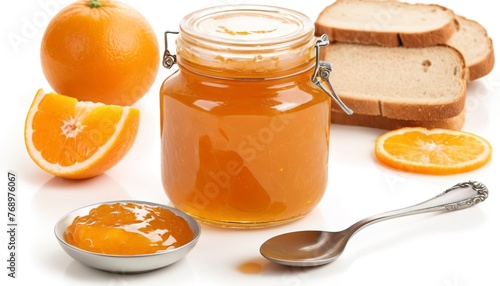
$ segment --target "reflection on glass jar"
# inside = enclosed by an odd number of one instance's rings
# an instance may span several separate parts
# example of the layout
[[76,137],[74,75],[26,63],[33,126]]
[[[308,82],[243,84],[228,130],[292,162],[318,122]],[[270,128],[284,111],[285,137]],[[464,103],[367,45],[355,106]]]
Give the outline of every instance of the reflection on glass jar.
[[300,218],[312,210],[322,198],[327,182],[328,148],[331,100],[328,95],[310,80],[316,66],[314,26],[307,17],[297,12],[281,8],[261,6],[229,6],[205,9],[188,15],[181,22],[177,45],[177,62],[179,69],[163,82],[160,93],[162,157],[162,180],[167,195],[175,206],[204,222],[231,227],[260,227],[284,223]]

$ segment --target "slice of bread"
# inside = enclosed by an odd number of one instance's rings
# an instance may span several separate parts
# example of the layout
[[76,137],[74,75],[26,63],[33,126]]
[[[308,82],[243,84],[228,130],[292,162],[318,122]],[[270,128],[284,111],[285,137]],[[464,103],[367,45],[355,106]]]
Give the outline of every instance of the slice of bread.
[[461,130],[465,121],[465,109],[459,115],[449,118],[441,120],[403,120],[393,119],[381,116],[375,116],[359,114],[348,115],[343,112],[332,111],[331,121],[335,124],[338,124],[354,126],[360,126],[383,129],[390,130],[406,127],[422,127],[431,129],[434,128],[441,128],[455,130]]
[[[377,116],[382,116],[386,118],[404,120],[421,120],[432,121],[448,119],[459,115],[464,110],[466,93],[466,69],[464,59],[460,52],[450,46],[432,46],[420,48],[390,47],[342,43],[334,43],[322,49],[322,58],[333,65],[333,71],[330,78],[333,86],[343,101],[357,114]],[[335,111],[341,111],[334,104]]]
[[428,4],[412,4],[394,1],[357,1],[341,0],[334,3],[322,10],[315,23],[316,35],[327,34],[332,42],[333,41],[388,46],[395,46],[420,47],[446,43],[457,30],[454,11],[438,5]]
[[492,40],[488,35],[486,30],[482,25],[475,21],[466,18],[462,16],[455,16],[459,24],[459,30],[448,40],[447,44],[454,47],[462,53],[465,59],[466,65],[469,70],[469,81],[477,79],[490,73],[494,65],[494,52]]

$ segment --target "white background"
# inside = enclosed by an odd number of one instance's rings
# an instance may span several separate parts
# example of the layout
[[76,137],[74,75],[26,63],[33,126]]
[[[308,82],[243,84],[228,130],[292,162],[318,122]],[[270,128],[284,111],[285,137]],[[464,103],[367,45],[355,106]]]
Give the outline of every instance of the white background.
[[[385,131],[376,129],[332,125],[329,186],[326,195],[318,207],[303,219],[284,226],[258,230],[229,230],[203,226],[202,236],[197,246],[187,257],[172,266],[146,274],[122,276],[90,269],[73,260],[60,248],[53,234],[54,223],[62,216],[73,209],[93,203],[119,199],[136,199],[169,204],[161,186],[158,90],[161,83],[170,72],[161,67],[156,82],[147,95],[135,105],[141,112],[141,125],[135,145],[121,162],[103,175],[89,180],[71,181],[54,177],[38,168],[30,159],[24,147],[23,132],[25,115],[38,88],[51,89],[43,75],[39,59],[40,40],[50,17],[71,1],[67,0],[6,1],[0,10],[0,64],[2,91],[0,97],[1,135],[0,214],[2,225],[0,235],[0,280],[2,285],[16,285],[22,282],[48,282],[54,285],[204,285],[411,285],[446,286],[499,285],[498,262],[500,255],[499,240],[499,181],[498,148],[500,144],[498,134],[499,119],[500,76],[498,68],[489,75],[468,85],[467,118],[463,130],[476,133],[490,141],[494,149],[493,160],[480,170],[452,176],[427,176],[404,173],[389,169],[377,163],[373,155],[374,140]],[[292,269],[272,264],[261,258],[258,250],[261,243],[270,237],[284,232],[305,229],[320,229],[339,230],[366,216],[416,203],[433,196],[458,182],[468,180],[482,181],[490,190],[490,197],[483,203],[470,209],[441,215],[420,215],[376,224],[358,233],[350,242],[342,257],[330,265],[309,269]],[[177,28],[182,16],[197,9],[214,5],[248,3],[253,1],[223,0],[189,1],[148,1],[125,1],[141,12],[150,22],[158,36],[160,47],[163,52],[163,31]],[[18,178],[18,251],[17,280],[7,278],[7,170],[16,171]],[[500,42],[497,13],[487,0],[436,1],[458,13],[478,21],[486,27],[495,43]],[[287,7],[306,13],[313,20],[330,1],[268,1],[252,2]],[[239,269],[245,262],[261,265],[262,271],[255,274],[243,274]],[[23,40],[19,45],[11,43],[13,36]]]

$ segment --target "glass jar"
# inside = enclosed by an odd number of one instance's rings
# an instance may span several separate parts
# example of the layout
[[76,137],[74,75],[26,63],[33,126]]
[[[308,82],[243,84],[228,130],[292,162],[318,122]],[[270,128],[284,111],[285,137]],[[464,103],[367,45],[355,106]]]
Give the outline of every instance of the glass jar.
[[321,84],[315,80],[318,70],[318,41],[314,35],[314,25],[306,16],[298,12],[278,7],[247,5],[233,5],[205,9],[187,15],[181,22],[176,44],[176,55],[172,57],[166,48],[164,64],[169,67],[176,62],[180,68],[164,81],[160,91],[162,181],[166,194],[175,206],[203,222],[230,227],[261,227],[285,223],[301,218],[313,209],[323,196],[327,184],[331,98]]

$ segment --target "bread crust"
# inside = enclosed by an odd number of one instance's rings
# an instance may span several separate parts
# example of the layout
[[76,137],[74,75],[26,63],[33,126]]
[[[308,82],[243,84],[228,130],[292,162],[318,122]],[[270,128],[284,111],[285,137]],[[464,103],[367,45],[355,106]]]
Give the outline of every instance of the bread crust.
[[[421,5],[430,6],[446,11],[450,14],[449,21],[443,25],[430,30],[424,30],[420,32],[416,32],[406,33],[402,31],[387,32],[379,31],[372,29],[361,30],[357,29],[349,29],[338,27],[334,27],[324,23],[320,20],[327,14],[329,9],[333,9],[340,3],[350,1],[337,1],[323,9],[320,13],[315,23],[315,32],[317,36],[324,34],[328,35],[332,41],[364,44],[386,46],[392,47],[396,46],[417,47],[421,47],[446,43],[451,36],[455,33],[458,27],[454,17],[453,11],[445,7],[435,4],[411,4],[398,1],[398,5],[408,5],[409,7]],[[388,1],[392,3],[397,1]],[[357,1],[361,3],[364,1]]]
[[[350,96],[341,92],[337,92],[344,103],[353,110],[354,114],[358,114],[374,116],[381,116],[387,118],[399,120],[422,120],[425,118],[432,121],[443,120],[456,116],[461,113],[465,107],[466,93],[465,83],[460,96],[455,99],[444,104],[412,103],[400,101],[376,101],[365,99],[349,97]],[[341,112],[340,108],[334,105],[331,109],[337,112]]]
[[[456,21],[452,20],[445,25],[440,28],[435,30],[422,33],[400,33],[399,36],[401,39],[401,45],[408,47],[422,47],[446,43],[448,39],[452,37],[457,30],[457,25]],[[445,8],[437,5],[433,5],[445,9]]]
[[332,111],[331,118],[332,123],[337,124],[353,126],[359,126],[389,130],[399,129],[405,127],[422,127],[431,129],[432,128],[442,128],[460,131],[465,123],[465,110],[462,110],[462,112],[456,116],[455,116],[441,120],[401,120],[378,116],[358,114],[348,115],[342,112]]
[[[474,20],[469,19],[463,16],[456,15],[457,21],[458,23],[463,22],[469,22],[476,28],[480,30],[481,36],[485,38],[487,42],[487,53],[485,53],[481,59],[472,61],[466,58],[466,65],[469,70],[468,81],[472,81],[484,76],[490,73],[494,66],[495,60],[493,44],[492,39],[488,35],[487,31],[481,24]],[[451,37],[447,44],[456,48],[460,51],[460,45],[454,43],[455,37]]]
[[[458,115],[465,109],[467,78],[468,69],[466,69],[465,60],[462,54],[455,48],[445,45],[439,45],[447,48],[455,54],[461,65],[460,72],[457,76],[461,84],[459,93],[455,96],[447,101],[438,103],[434,102],[412,101],[411,97],[399,99],[368,97],[360,95],[344,90],[336,90],[343,102],[353,110],[354,114],[358,114],[374,116],[381,116],[385,118],[400,120],[438,121],[447,119]],[[336,112],[341,112],[339,106],[333,105],[332,110]],[[329,55],[326,52],[325,58],[328,62]],[[333,67],[341,72],[342,67]],[[335,73],[332,73],[332,81],[334,82]],[[397,47],[393,49],[405,49]],[[411,90],[408,90],[408,94],[411,94]]]
[[471,81],[475,80],[484,76],[490,73],[493,69],[495,61],[494,50],[492,40],[490,37],[489,42],[489,53],[480,61],[472,64],[468,66],[469,72],[469,76],[468,80]]

